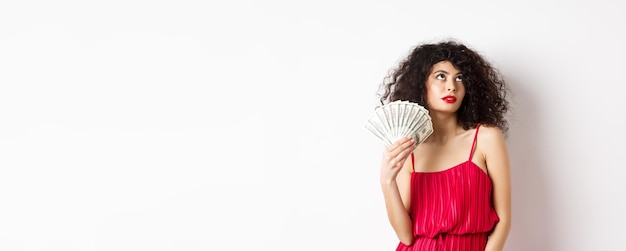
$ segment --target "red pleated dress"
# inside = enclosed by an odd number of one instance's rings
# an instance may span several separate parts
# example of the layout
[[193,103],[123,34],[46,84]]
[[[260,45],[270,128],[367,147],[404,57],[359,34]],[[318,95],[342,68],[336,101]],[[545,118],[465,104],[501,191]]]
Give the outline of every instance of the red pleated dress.
[[[401,251],[462,251],[484,251],[488,235],[493,229],[499,219],[492,203],[492,184],[488,175],[479,167],[471,161],[480,125],[478,125],[476,131],[468,160],[446,170],[434,172],[412,172],[411,179],[411,192],[410,215],[413,221],[413,232],[415,239],[411,246],[407,246],[400,242],[396,250]],[[411,153],[412,162],[414,166],[414,157]]]

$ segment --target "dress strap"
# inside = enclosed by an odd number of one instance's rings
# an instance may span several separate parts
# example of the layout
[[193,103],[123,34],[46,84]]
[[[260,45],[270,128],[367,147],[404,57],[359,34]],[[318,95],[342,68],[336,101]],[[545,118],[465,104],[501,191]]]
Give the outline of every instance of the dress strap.
[[414,155],[415,154],[411,153],[412,168],[412,171],[415,172],[414,169]]
[[480,126],[480,124],[478,124],[476,128],[476,130],[472,145],[469,156],[469,161],[472,161],[473,154],[475,149],[475,146],[477,141],[477,137]]

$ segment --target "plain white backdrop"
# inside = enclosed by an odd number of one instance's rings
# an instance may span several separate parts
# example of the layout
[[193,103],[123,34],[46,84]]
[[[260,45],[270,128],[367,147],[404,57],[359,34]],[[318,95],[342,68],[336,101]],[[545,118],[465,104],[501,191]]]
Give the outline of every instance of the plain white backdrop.
[[394,250],[398,242],[387,220],[377,177],[382,145],[361,127],[377,104],[376,91],[384,76],[417,43],[453,37],[476,49],[497,66],[509,81],[512,92],[508,144],[512,163],[513,221],[506,251],[597,250],[626,250],[623,227],[626,222],[624,155],[626,41],[624,4],[617,1],[230,1],[130,1],[5,1],[0,4],[0,250],[14,251],[259,250]]

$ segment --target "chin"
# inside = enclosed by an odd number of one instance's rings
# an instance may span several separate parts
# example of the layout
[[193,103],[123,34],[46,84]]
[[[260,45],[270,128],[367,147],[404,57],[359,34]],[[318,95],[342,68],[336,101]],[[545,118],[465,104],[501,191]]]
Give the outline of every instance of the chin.
[[432,108],[432,106],[429,110],[430,112],[447,113],[457,113],[458,109],[459,111],[458,107],[456,108],[449,108],[451,107],[443,108]]

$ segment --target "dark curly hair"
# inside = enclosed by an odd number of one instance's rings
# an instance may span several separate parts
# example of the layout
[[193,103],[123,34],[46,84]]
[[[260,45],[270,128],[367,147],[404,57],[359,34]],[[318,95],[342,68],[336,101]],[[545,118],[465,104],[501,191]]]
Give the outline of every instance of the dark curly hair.
[[507,99],[508,88],[504,79],[496,68],[495,68],[478,53],[459,42],[448,40],[442,42],[421,44],[416,46],[406,58],[400,62],[397,68],[391,70],[381,83],[382,95],[379,91],[381,105],[398,100],[404,100],[418,103],[428,109],[426,101],[426,81],[433,65],[442,61],[448,61],[461,71],[466,92],[465,96],[457,113],[458,122],[465,129],[475,128],[479,123],[498,127],[505,133],[508,129],[508,124],[504,116],[510,108]]

